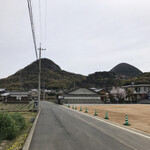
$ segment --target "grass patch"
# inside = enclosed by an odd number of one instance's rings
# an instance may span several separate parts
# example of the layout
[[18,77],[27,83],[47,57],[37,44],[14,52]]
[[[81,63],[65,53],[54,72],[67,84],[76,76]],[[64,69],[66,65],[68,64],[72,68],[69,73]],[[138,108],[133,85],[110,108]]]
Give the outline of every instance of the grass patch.
[[8,145],[3,149],[6,150],[10,150],[10,146],[12,148],[13,146],[13,150],[21,149],[23,146],[27,136],[28,136],[28,134],[32,126],[32,123],[30,121],[31,118],[35,118],[37,114],[38,113],[29,112],[27,113],[20,113],[22,114],[26,121],[26,125],[24,129],[20,131],[19,135],[14,139],[10,141],[7,142],[9,142]]
[[33,103],[27,104],[12,104],[0,103],[0,112],[27,112],[25,111],[29,112],[27,111],[32,111],[33,109],[34,104]]
[[31,111],[29,111],[33,109],[33,104],[6,104],[0,103],[0,112],[9,112],[11,114],[15,112],[17,112],[21,114],[25,119],[26,124],[24,128],[20,131],[16,138],[12,140],[8,140],[2,141],[0,143],[0,148],[2,148],[2,150],[10,150],[10,148],[14,150],[20,150],[23,146],[27,136],[32,126],[32,124],[30,120],[32,119],[30,118],[35,118],[37,114],[38,113],[35,113]]

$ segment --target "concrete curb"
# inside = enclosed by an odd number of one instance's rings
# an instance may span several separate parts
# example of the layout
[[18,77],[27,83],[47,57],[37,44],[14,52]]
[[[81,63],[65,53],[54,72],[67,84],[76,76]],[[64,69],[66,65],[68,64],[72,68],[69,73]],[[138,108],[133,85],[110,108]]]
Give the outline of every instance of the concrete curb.
[[32,138],[36,125],[38,119],[41,111],[40,109],[33,124],[31,128],[25,143],[22,150],[29,150],[30,145]]

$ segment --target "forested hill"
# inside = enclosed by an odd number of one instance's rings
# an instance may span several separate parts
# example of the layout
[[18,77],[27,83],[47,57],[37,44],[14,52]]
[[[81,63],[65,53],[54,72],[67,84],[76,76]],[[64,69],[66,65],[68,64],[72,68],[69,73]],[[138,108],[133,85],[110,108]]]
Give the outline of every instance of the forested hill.
[[126,77],[127,78],[135,77],[143,73],[141,72],[143,71],[141,71],[137,68],[129,64],[125,63],[121,63],[119,64],[110,70],[110,72],[113,72],[119,75],[122,75]]
[[122,76],[120,76],[113,72],[109,72],[103,71],[105,72],[96,72],[87,76],[86,81],[85,79],[82,83],[83,86],[88,87],[93,87],[104,88],[108,88],[114,86],[120,86],[123,80]]
[[[56,64],[52,61],[48,59],[44,58],[45,59],[41,59],[41,64],[42,68],[41,73],[41,85],[42,87],[45,86],[45,88],[49,89],[53,88],[54,89],[62,89],[69,88],[73,87],[74,83],[79,84],[81,80],[85,79],[85,76],[68,72],[63,70]],[[7,78],[3,79],[0,80],[0,87],[5,87],[11,90],[25,90],[25,91],[29,89],[36,88],[38,87],[38,60],[29,65],[23,69],[19,70],[19,71],[12,75]]]
[[150,72],[145,73],[141,74],[136,77],[128,79],[124,81],[123,81],[122,85],[130,85],[131,83],[138,84],[150,84]]
[[[56,64],[52,61],[48,59],[45,58],[41,60],[42,71],[41,69],[41,88],[52,89],[69,89],[74,87],[74,85],[78,87],[87,87],[108,88],[114,86],[119,86],[129,84],[131,84],[131,82],[139,83],[149,83],[150,85],[150,73],[146,73],[142,74],[142,72],[136,68],[130,65],[122,64],[115,67],[110,71],[108,72],[96,72],[87,76],[85,76],[78,74],[68,72],[63,70]],[[26,91],[30,89],[38,88],[38,60],[15,73],[7,78],[3,79],[0,80],[0,88],[6,88],[9,90],[17,90]]]

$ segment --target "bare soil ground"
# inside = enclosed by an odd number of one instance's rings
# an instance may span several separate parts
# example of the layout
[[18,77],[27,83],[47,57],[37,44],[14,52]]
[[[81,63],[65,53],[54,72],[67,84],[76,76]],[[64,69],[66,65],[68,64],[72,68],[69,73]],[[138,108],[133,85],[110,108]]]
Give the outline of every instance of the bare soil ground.
[[[94,115],[95,109],[97,110],[98,117],[103,118],[105,117],[106,113],[107,110],[108,112],[108,114],[109,120],[119,124],[122,125],[125,123],[125,117],[127,112],[128,118],[128,120],[131,125],[130,127],[136,129],[137,129],[150,134],[150,118],[149,120],[150,114],[150,105],[135,104],[123,105],[118,104],[114,105],[109,104],[107,105],[78,105],[77,108],[78,112],[80,110],[80,106],[82,106],[82,112],[85,112],[85,109],[87,106],[88,114],[93,115]],[[71,107],[72,109],[72,106]]]

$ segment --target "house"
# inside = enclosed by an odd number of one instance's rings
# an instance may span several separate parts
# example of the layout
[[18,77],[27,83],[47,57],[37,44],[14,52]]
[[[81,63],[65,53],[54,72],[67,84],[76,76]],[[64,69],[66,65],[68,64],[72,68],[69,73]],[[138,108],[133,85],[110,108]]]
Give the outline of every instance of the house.
[[105,102],[106,104],[106,102],[110,102],[109,96],[109,92],[107,90],[103,89],[99,89],[98,93],[100,94],[101,98],[101,100]]
[[7,92],[7,89],[5,88],[0,88],[0,101],[3,101],[4,99],[2,95]]
[[30,97],[32,100],[37,100],[38,98],[38,89],[31,89],[33,90],[29,91]]
[[60,103],[93,103],[91,104],[98,103],[102,103],[100,95],[93,91],[93,90],[85,88],[78,88],[74,89],[70,91],[65,94],[62,95],[64,96],[61,96],[59,100],[60,100]]
[[28,103],[29,101],[29,92],[12,92],[8,93],[5,93],[1,95],[4,97],[4,102],[9,103]]
[[1,94],[1,101],[5,102],[6,100],[7,102],[7,98],[10,94],[11,93],[6,93],[8,92]]
[[150,100],[150,84],[142,84],[136,85],[132,84],[132,85],[123,86],[124,89],[126,89],[126,91],[130,89],[133,93],[136,100]]
[[7,90],[6,88],[0,88],[0,96],[1,98],[1,94],[5,93]]
[[101,88],[97,88],[93,87],[94,88],[89,88],[92,90],[99,94],[100,94],[101,98],[101,99],[103,102],[110,101],[109,96],[109,94],[107,90]]

